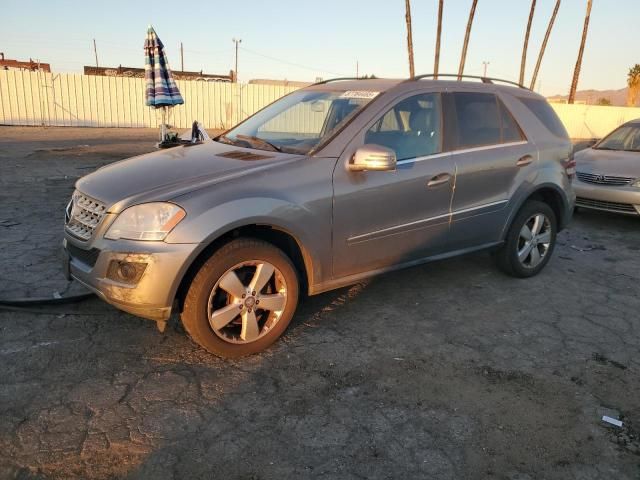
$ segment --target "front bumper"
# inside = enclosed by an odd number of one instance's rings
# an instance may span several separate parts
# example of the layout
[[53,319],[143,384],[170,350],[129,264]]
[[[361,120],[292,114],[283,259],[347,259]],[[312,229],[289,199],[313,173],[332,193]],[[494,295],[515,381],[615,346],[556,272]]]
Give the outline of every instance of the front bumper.
[[[165,321],[170,317],[176,290],[198,244],[169,244],[162,242],[144,242],[120,240],[116,241],[102,240],[90,248],[66,234],[63,241],[64,259],[64,267],[69,276],[88,288],[105,301],[122,310],[137,316],[157,321]],[[139,281],[132,285],[108,278],[107,274],[111,261],[146,263],[146,267]]]
[[636,216],[640,214],[640,188],[628,186],[609,186],[586,183],[574,178],[573,186],[576,196],[576,206],[578,207]]

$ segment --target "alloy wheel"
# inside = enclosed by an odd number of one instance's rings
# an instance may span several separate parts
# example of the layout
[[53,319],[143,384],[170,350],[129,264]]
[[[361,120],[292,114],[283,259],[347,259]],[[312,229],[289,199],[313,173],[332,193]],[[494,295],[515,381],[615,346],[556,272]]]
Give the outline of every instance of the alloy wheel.
[[278,322],[286,306],[287,294],[287,287],[285,279],[282,273],[270,263],[258,260],[249,260],[235,265],[226,271],[215,284],[210,294],[208,304],[208,317],[210,325],[215,334],[227,342],[238,344],[243,344],[255,341],[267,334]]
[[518,242],[518,259],[522,265],[528,268],[534,268],[542,262],[549,249],[552,238],[552,229],[550,220],[543,213],[538,213],[533,215],[525,222],[520,231]]

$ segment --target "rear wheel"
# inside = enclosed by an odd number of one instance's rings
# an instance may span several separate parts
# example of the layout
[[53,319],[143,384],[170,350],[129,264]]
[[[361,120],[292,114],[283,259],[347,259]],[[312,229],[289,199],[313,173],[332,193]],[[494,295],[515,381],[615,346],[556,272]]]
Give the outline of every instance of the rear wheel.
[[557,230],[557,220],[554,212],[548,204],[538,201],[529,201],[523,206],[510,227],[504,244],[497,253],[496,258],[499,268],[508,274],[517,277],[524,278],[533,276],[539,273],[549,261],[555,246]]
[[280,337],[292,319],[298,302],[299,284],[295,268],[290,260],[281,250],[266,242],[254,239],[245,238],[232,241],[213,254],[200,269],[193,280],[186,297],[181,318],[185,328],[193,340],[210,352],[223,357],[232,358],[248,355],[262,351]]

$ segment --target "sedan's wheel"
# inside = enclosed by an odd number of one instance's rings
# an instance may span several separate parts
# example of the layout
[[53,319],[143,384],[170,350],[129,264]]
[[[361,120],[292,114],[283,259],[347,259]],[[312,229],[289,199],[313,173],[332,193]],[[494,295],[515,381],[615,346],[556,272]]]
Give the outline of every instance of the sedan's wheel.
[[523,206],[513,222],[507,234],[504,244],[498,252],[496,258],[499,267],[508,274],[518,277],[528,277],[533,276],[540,272],[549,260],[555,245],[557,226],[557,222],[554,212],[547,204],[537,201],[529,201]]
[[298,280],[295,269],[287,256],[271,244],[256,239],[237,239],[224,246],[208,259],[194,278],[185,300],[182,316],[182,320],[186,330],[195,341],[209,351],[222,357],[238,357],[258,352],[266,348],[282,334],[288,325],[296,308],[298,296]]

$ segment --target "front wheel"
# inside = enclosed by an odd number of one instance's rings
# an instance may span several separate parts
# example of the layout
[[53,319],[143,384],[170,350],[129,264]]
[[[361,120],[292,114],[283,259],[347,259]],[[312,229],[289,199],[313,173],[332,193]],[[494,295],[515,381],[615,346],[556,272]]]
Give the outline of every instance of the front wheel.
[[221,357],[232,358],[253,354],[265,349],[281,336],[293,317],[298,301],[299,283],[295,268],[290,260],[281,250],[266,242],[257,239],[241,238],[227,244],[213,254],[204,264],[194,278],[187,294],[181,316],[184,327],[193,340],[208,351]]
[[555,246],[557,230],[557,221],[554,211],[545,203],[538,201],[529,201],[521,209],[512,223],[506,237],[504,244],[497,253],[496,258],[499,268],[509,275],[521,278],[531,277],[539,273],[549,261]]

